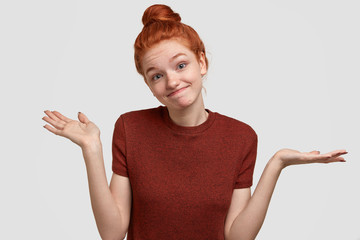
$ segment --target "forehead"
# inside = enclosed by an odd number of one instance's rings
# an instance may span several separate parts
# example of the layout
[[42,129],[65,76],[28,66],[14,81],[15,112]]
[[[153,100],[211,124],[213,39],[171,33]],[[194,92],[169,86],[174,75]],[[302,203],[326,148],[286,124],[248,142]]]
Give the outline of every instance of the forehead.
[[146,65],[157,63],[156,62],[165,60],[169,60],[173,57],[180,53],[182,53],[189,57],[195,57],[195,56],[189,48],[177,40],[164,40],[159,43],[155,45],[145,52],[142,63],[143,63],[144,68]]

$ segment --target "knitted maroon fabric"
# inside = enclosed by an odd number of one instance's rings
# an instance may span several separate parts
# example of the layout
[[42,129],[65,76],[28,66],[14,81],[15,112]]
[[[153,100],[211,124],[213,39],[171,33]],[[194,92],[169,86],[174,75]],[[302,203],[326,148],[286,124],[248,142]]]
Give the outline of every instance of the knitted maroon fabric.
[[162,106],[155,108],[129,112],[121,115],[115,123],[112,146],[113,156],[112,168],[113,172],[119,175],[129,177],[132,190],[132,207],[127,240],[170,240],[184,239],[209,240],[217,240],[224,239],[224,226],[226,217],[231,201],[233,190],[237,188],[247,188],[251,186],[257,150],[257,136],[255,132],[248,124],[206,109],[209,114],[207,120],[199,126],[187,127],[176,125],[169,116],[168,109]]

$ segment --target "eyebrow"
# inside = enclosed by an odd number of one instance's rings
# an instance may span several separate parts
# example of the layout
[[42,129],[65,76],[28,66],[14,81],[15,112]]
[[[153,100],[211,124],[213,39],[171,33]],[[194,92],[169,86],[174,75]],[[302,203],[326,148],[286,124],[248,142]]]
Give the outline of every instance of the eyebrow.
[[171,62],[172,61],[178,57],[183,55],[186,56],[186,54],[184,53],[179,53],[175,55],[168,61]]
[[[169,59],[169,62],[175,61],[173,60],[177,58],[180,56],[188,56],[184,53],[179,53],[175,55]],[[149,72],[153,70],[154,68],[155,70],[155,67],[151,67],[147,69],[145,74],[147,75],[148,73]]]

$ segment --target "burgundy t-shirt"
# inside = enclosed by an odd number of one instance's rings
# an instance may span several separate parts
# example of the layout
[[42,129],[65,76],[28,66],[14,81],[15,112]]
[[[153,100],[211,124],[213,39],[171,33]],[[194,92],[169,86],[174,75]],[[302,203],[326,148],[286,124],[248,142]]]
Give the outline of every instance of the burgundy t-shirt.
[[175,240],[179,239],[214,240],[224,239],[224,226],[226,217],[231,201],[233,190],[237,188],[247,188],[251,186],[253,173],[257,151],[257,136],[254,130],[248,125],[240,121],[206,109],[209,114],[207,120],[200,125],[192,127],[179,126],[172,121],[166,107],[161,106],[154,108],[129,112],[121,115],[116,122],[113,137],[112,150],[113,156],[112,169],[114,173],[130,178],[132,193],[132,205],[127,240]]

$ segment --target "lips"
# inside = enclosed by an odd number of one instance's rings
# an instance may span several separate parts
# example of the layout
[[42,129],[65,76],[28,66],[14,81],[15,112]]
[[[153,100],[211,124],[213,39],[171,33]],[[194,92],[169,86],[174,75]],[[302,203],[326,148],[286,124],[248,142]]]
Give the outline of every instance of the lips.
[[187,88],[188,86],[181,88],[177,90],[176,90],[168,95],[168,97],[174,96],[175,95],[181,92]]

